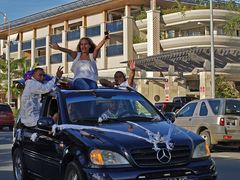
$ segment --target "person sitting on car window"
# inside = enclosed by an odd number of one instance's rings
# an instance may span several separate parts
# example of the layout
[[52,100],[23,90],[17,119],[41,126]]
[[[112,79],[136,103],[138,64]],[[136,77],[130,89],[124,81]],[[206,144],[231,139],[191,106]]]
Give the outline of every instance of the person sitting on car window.
[[50,80],[46,82],[44,82],[44,70],[41,68],[35,68],[32,77],[26,81],[25,86],[21,99],[21,103],[20,114],[21,122],[27,127],[35,127],[39,118],[40,111],[41,105],[40,101],[41,99],[41,95],[50,92],[54,87],[57,80],[58,79],[62,77],[63,71],[62,72],[63,67],[59,66],[56,73],[56,77],[54,77]]
[[130,71],[129,78],[127,79],[125,74],[121,71],[117,71],[114,75],[114,82],[109,81],[105,79],[100,79],[99,81],[102,86],[111,87],[117,86],[118,87],[131,87],[135,89],[136,89],[136,84],[134,83],[135,69],[135,62],[134,60],[130,60],[129,59],[128,64]]

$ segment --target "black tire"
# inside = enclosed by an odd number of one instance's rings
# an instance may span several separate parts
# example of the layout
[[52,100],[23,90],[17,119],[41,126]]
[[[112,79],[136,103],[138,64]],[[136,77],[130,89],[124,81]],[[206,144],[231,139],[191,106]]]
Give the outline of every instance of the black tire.
[[73,161],[69,163],[68,164],[65,171],[64,180],[84,180],[87,178],[84,178],[83,174],[77,162],[75,161]]
[[213,150],[213,146],[211,142],[211,138],[210,133],[208,130],[204,130],[200,132],[200,136],[204,139],[205,139],[205,140],[208,145],[210,150],[212,151]]
[[29,180],[29,178],[23,161],[22,152],[18,147],[14,152],[13,155],[13,168],[14,176],[15,180]]

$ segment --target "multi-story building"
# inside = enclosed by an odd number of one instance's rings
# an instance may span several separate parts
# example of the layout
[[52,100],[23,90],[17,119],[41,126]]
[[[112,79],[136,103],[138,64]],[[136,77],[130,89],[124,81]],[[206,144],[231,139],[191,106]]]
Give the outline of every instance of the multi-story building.
[[[145,95],[151,102],[162,101],[167,97],[170,101],[174,96],[185,95],[194,95],[202,98],[211,96],[210,67],[210,13],[209,9],[190,10],[187,9],[183,12],[178,12],[166,14],[162,14],[163,10],[172,9],[177,4],[174,0],[82,0],[67,4],[9,22],[10,26],[4,26],[0,27],[0,37],[9,37],[7,41],[1,40],[0,55],[6,54],[7,59],[27,57],[27,61],[32,65],[36,63],[43,68],[49,73],[54,73],[59,65],[64,66],[64,70],[65,76],[72,76],[70,69],[73,59],[65,53],[58,51],[49,48],[49,42],[58,42],[60,46],[72,49],[75,49],[81,37],[88,36],[97,44],[104,36],[104,31],[110,31],[110,41],[102,47],[97,62],[100,77],[105,77],[112,78],[115,71],[120,69],[128,75],[128,69],[126,63],[121,63],[133,58],[138,60],[136,62],[138,69],[136,75],[136,80],[138,87],[138,91]],[[240,42],[239,31],[236,31],[231,37],[224,34],[223,27],[228,16],[236,15],[236,11],[214,9],[214,24],[216,75],[223,74],[229,79],[236,81],[239,79],[239,52]],[[186,0],[181,2],[187,7],[194,6],[194,0]],[[137,20],[140,14],[142,18]]]

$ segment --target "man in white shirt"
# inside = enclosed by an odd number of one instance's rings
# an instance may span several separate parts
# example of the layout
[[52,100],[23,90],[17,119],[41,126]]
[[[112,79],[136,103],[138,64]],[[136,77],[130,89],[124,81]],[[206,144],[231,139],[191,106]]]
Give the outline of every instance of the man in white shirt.
[[129,77],[130,78],[126,79],[125,74],[121,71],[117,71],[114,75],[114,80],[116,81],[112,82],[105,79],[100,79],[99,81],[101,85],[109,87],[115,87],[113,86],[122,87],[133,87],[131,88],[136,89],[136,84],[134,83],[135,69],[135,61],[133,60],[129,60],[128,62],[128,66],[130,70]]
[[21,99],[21,104],[20,113],[21,121],[25,126],[29,127],[33,127],[37,125],[37,120],[38,122],[40,112],[41,104],[41,95],[47,93],[51,91],[55,85],[57,79],[61,78],[63,71],[62,72],[63,67],[59,67],[56,73],[56,77],[53,77],[51,80],[44,83],[44,70],[41,68],[35,68],[34,71],[32,78],[28,80],[25,82],[25,86]]

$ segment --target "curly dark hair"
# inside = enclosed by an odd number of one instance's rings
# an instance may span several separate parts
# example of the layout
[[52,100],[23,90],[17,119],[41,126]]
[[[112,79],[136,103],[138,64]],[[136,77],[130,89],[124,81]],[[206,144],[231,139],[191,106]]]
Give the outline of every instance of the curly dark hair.
[[91,39],[87,37],[84,37],[80,39],[78,44],[77,47],[77,51],[80,52],[81,52],[80,43],[81,45],[82,40],[87,40],[90,46],[89,51],[89,53],[93,53],[93,52],[96,47],[96,46]]

